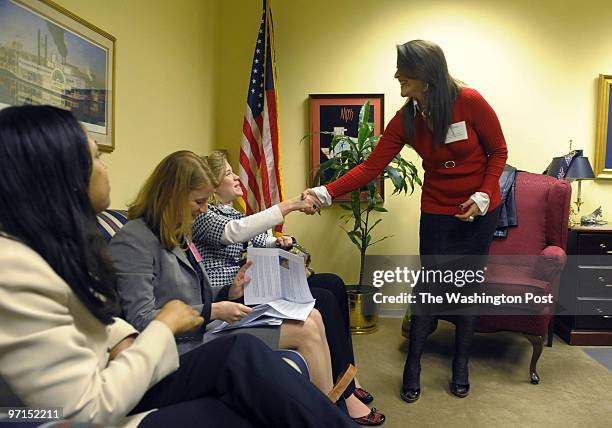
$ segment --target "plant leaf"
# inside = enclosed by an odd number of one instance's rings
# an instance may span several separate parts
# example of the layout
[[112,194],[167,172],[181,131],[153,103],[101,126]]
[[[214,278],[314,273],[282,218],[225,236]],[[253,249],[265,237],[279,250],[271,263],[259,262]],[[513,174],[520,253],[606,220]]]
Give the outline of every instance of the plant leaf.
[[348,231],[347,234],[351,240],[359,249],[361,252],[361,243],[359,239],[357,237],[355,231]]
[[395,192],[399,192],[399,191],[403,190],[405,183],[405,178],[401,176],[401,175],[397,169],[393,167],[389,166],[388,165],[385,169],[389,176],[395,188]]
[[311,184],[313,187],[319,185],[320,178],[324,171],[328,169],[332,169],[336,167],[338,163],[338,159],[334,158],[330,158],[330,159],[322,163],[318,166],[318,169],[312,180]]
[[370,246],[372,246],[386,239],[393,237],[395,235],[388,235],[390,236],[385,236],[381,238],[370,244]]
[[387,209],[383,207],[376,206],[371,209],[378,212],[388,212],[388,210]]
[[373,229],[383,220],[379,218],[380,219],[377,219],[374,223],[368,230],[368,234],[370,234]]
[[362,107],[361,107],[359,115],[359,121],[360,123],[369,121],[370,109],[370,102],[366,101]]

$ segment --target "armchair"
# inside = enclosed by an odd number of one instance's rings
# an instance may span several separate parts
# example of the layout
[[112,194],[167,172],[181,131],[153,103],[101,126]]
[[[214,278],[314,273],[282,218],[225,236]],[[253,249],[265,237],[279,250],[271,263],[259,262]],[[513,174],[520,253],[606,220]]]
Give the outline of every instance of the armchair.
[[[484,286],[488,293],[512,295],[524,295],[529,292],[537,296],[553,295],[556,302],[559,295],[560,276],[567,259],[566,252],[567,242],[569,205],[571,193],[570,183],[547,176],[523,172],[519,172],[516,177],[515,186],[515,198],[519,225],[509,230],[507,239],[495,239],[491,246]],[[536,366],[543,349],[543,337],[547,336],[548,346],[552,346],[552,321],[555,310],[554,303],[496,309],[499,314],[489,312],[480,316],[477,322],[476,331],[485,333],[503,331],[519,332],[525,335],[533,347],[529,379],[532,384],[538,384],[540,380]]]

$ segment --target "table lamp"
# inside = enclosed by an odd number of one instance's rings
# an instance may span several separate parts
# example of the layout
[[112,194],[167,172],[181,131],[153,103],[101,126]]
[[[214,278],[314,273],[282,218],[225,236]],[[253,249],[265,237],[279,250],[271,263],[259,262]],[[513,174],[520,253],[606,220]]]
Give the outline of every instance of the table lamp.
[[583,150],[574,150],[567,155],[553,158],[546,171],[546,175],[553,176],[557,178],[565,179],[571,182],[578,181],[578,187],[577,198],[574,203],[575,207],[571,207],[570,212],[570,223],[573,226],[579,222],[572,221],[572,216],[580,213],[580,208],[583,204],[581,197],[581,184],[582,180],[594,179],[595,175],[587,157],[583,156]]

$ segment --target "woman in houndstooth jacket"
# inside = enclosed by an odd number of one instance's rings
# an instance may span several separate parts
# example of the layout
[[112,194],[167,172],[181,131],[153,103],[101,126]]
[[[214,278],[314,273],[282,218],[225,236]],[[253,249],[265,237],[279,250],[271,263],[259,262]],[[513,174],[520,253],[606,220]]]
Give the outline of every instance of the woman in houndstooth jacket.
[[[290,248],[292,244],[292,236],[272,237],[265,232],[276,225],[283,222],[285,216],[292,212],[313,207],[310,203],[298,197],[284,201],[262,212],[247,216],[232,207],[232,202],[242,195],[239,178],[233,171],[224,152],[216,151],[206,157],[207,163],[220,182],[213,195],[216,204],[209,205],[208,211],[197,218],[193,227],[193,240],[202,255],[205,267],[213,287],[223,288],[230,283],[240,268],[243,249],[250,245],[257,247],[271,247]],[[344,283],[340,277],[331,273],[309,275],[308,282],[316,302],[315,306],[321,313],[331,354],[334,377],[350,362],[354,364],[354,357],[350,332],[347,295]],[[347,389],[344,395],[349,413],[358,423],[365,425],[381,425],[385,416],[373,409],[366,407],[374,398],[355,381]]]

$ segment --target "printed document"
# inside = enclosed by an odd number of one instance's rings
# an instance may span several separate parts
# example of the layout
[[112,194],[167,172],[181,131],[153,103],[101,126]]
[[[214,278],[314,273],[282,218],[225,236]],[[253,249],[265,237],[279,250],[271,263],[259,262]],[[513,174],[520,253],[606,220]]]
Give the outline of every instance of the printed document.
[[253,263],[246,273],[251,279],[250,283],[245,286],[244,299],[246,305],[256,305],[251,313],[238,322],[230,324],[225,322],[211,331],[214,333],[230,329],[280,324],[282,319],[306,320],[314,307],[315,301],[310,292],[305,274],[303,258],[281,249],[261,248],[248,247],[247,256]]

